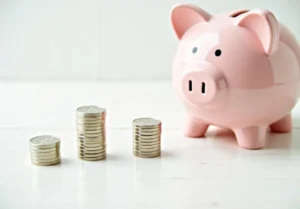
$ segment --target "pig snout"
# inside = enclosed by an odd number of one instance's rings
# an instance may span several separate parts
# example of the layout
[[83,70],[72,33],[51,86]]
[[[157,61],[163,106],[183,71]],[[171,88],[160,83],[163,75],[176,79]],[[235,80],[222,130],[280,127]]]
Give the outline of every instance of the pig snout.
[[183,93],[187,100],[192,103],[197,105],[202,104],[208,104],[217,99],[222,95],[224,96],[224,91],[227,87],[225,79],[222,73],[223,72],[213,69],[196,70],[190,71],[185,74],[182,81],[182,86]]

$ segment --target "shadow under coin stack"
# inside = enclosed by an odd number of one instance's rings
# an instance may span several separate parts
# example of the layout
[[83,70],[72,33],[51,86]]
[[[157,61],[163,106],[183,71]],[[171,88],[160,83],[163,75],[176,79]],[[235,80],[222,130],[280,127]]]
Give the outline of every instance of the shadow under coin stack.
[[84,106],[78,108],[76,114],[77,133],[78,149],[78,157],[83,160],[90,161],[96,161],[106,159],[106,138],[105,127],[106,109],[95,106]]
[[30,142],[30,146],[31,162],[36,165],[41,166],[48,166],[57,164],[61,162],[60,151],[60,139],[56,137],[49,135],[43,135],[41,136],[37,136],[31,139]]
[[155,119],[149,118],[138,118],[133,121],[133,154],[138,157],[145,158],[151,158],[160,156],[161,152],[161,121]]

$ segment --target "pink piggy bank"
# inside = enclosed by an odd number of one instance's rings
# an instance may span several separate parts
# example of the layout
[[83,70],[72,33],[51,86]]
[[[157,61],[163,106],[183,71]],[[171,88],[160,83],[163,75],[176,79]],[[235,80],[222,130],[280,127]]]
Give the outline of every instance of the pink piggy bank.
[[291,110],[296,105],[299,96],[300,60],[300,47],[292,33],[282,24],[278,22],[272,12],[263,9],[239,11],[213,15],[196,6],[187,4],[181,4],[173,7],[171,13],[171,23],[176,35],[180,41],[174,60],[172,77],[174,86],[188,113],[188,119],[185,130],[185,135],[189,137],[200,137],[205,135],[209,125],[213,125],[231,129],[235,134],[239,146],[248,149],[259,149],[264,147],[269,129],[275,132],[290,132],[292,127]]

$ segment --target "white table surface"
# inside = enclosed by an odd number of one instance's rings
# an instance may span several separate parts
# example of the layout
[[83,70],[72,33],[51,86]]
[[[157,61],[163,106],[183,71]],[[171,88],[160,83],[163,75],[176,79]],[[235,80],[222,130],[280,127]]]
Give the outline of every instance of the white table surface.
[[[183,136],[182,129],[184,110],[177,98],[170,82],[101,82],[97,83],[85,82],[62,82],[50,83],[9,82],[0,84],[0,142],[2,147],[0,157],[0,209],[17,209],[104,209],[108,208],[119,209],[207,209],[211,208],[226,209],[300,209],[300,108],[298,104],[293,111],[294,128],[290,134],[270,134],[266,148],[261,150],[245,150],[238,147],[233,134],[229,131],[211,127],[205,137],[200,139],[190,139]],[[107,150],[108,156],[105,161],[87,162],[79,160],[76,155],[75,111],[78,106],[92,104],[107,108]],[[148,116],[161,119],[163,124],[162,141],[162,157],[149,159],[136,158],[132,155],[131,132],[131,123],[134,118]],[[56,166],[40,167],[32,165],[29,158],[29,138],[41,134],[51,134],[61,137],[62,164]]]

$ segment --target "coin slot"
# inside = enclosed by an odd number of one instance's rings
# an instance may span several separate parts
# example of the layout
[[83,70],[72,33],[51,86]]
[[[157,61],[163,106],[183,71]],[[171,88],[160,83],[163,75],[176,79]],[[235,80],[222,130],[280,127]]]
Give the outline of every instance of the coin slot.
[[234,18],[239,16],[245,13],[249,12],[249,10],[239,10],[241,11],[237,11],[230,14],[231,15],[229,16]]
[[189,80],[189,91],[192,91],[192,82],[193,81]]
[[204,82],[202,82],[202,90],[201,88],[202,94],[205,94],[206,88],[206,86]]

